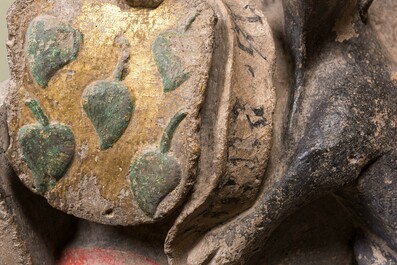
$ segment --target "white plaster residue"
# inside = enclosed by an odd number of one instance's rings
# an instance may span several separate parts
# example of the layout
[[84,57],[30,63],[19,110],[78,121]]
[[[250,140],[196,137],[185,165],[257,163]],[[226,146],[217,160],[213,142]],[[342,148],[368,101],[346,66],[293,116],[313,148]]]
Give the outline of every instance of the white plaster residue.
[[374,262],[373,265],[382,265],[387,264],[387,260],[382,253],[377,247],[373,246],[371,246],[371,248],[374,260],[372,261]]
[[88,142],[87,140],[84,140],[78,149],[78,153],[77,154],[81,161],[85,160],[87,158],[89,149]]
[[63,201],[61,200],[59,205],[54,205],[58,208],[60,208],[67,212],[72,213],[70,212],[77,213],[78,217],[85,218],[97,218],[98,211],[100,213],[106,213],[110,209],[115,209],[115,204],[108,200],[101,195],[100,190],[98,186],[97,177],[94,175],[89,176],[87,175],[81,179],[76,187],[81,187],[78,189],[74,189],[73,187],[69,187],[67,192],[65,193],[65,197]]
[[385,179],[384,183],[388,185],[394,184],[393,183],[392,179],[388,178],[386,179]]
[[130,190],[125,188],[124,188],[119,192],[118,197],[119,201],[120,199],[120,203],[121,205],[121,200],[122,200],[129,197],[130,195]]
[[392,74],[391,77],[391,81],[395,83],[396,85],[397,83],[397,72],[396,72]]
[[6,97],[8,93],[8,85],[9,81],[7,80],[0,83],[0,105],[1,107],[4,103]]
[[353,22],[353,18],[351,14],[345,15],[347,14],[344,14],[337,20],[334,26],[333,31],[336,32],[336,41],[338,42],[342,42],[350,39],[359,36],[357,32],[355,31]]

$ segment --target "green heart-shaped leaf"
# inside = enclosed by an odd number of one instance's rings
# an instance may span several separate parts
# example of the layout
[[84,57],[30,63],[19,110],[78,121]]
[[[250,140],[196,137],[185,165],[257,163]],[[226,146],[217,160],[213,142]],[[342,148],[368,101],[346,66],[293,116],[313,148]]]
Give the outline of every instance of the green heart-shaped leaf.
[[167,153],[170,151],[173,136],[177,128],[187,115],[186,113],[177,113],[171,120],[166,129],[162,137],[159,151],[145,153],[136,160],[131,166],[130,172],[131,188],[134,194],[136,200],[139,206],[148,216],[153,217],[155,214],[158,206],[165,197],[177,187],[181,180],[181,169],[178,161],[172,156]]
[[179,163],[174,157],[158,152],[148,152],[143,155],[132,164],[130,172],[131,187],[139,207],[149,216],[153,217],[156,211],[158,206],[165,196],[175,189],[180,182],[181,178],[181,171]]
[[57,18],[46,15],[35,18],[29,25],[27,33],[27,47],[28,59],[32,76],[39,85],[45,88],[47,87],[50,80],[56,72],[71,61],[76,59],[83,37],[82,33],[69,25],[61,22]]
[[182,63],[179,57],[174,54],[172,50],[172,43],[171,39],[179,33],[174,31],[170,31],[161,34],[157,37],[154,43],[153,48],[154,57],[162,80],[165,92],[170,92],[176,89],[182,85],[188,79],[190,75],[182,70]]
[[118,81],[110,81],[103,80],[94,83],[88,86],[84,92],[83,97],[83,107],[94,126],[100,139],[100,149],[107,149],[113,146],[116,141],[122,136],[128,126],[132,116],[133,110],[133,101],[128,88]]
[[63,177],[71,163],[73,159],[75,146],[75,141],[73,133],[66,125],[60,124],[49,124],[48,119],[36,101],[28,101],[28,105],[36,117],[40,124],[26,125],[20,129],[18,137],[20,144],[23,158],[32,172],[37,191],[41,193],[46,191],[50,186],[54,186],[56,181]]

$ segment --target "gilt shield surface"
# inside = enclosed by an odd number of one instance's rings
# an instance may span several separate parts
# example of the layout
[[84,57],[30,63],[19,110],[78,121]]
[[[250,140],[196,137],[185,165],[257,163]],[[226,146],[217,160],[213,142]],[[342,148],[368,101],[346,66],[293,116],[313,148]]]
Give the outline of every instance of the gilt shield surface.
[[[202,1],[166,0],[156,9],[134,8],[115,0],[109,1],[83,0],[76,1],[22,0],[15,3],[10,12],[10,36],[21,36],[25,43],[15,43],[9,46],[12,77],[12,87],[8,102],[8,121],[11,143],[7,155],[20,178],[31,190],[44,196],[53,207],[82,218],[106,224],[128,225],[153,222],[165,216],[181,204],[196,177],[198,160],[200,155],[200,108],[204,99],[212,57],[214,37],[215,15],[212,9]],[[151,173],[146,170],[149,164]]]

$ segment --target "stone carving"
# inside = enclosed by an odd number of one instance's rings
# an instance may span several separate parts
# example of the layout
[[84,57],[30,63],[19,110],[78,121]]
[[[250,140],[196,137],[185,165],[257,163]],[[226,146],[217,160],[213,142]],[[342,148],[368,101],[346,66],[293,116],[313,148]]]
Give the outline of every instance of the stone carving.
[[[32,22],[43,16],[42,6],[47,6],[46,17],[51,16],[62,24],[68,25],[84,36],[77,57],[54,73],[45,90],[37,90],[31,80],[35,75],[31,74],[26,78],[14,78],[15,86],[11,89],[9,114],[9,130],[12,141],[8,153],[11,163],[24,183],[33,191],[41,193],[53,207],[82,218],[102,223],[125,225],[150,223],[172,213],[183,201],[194,182],[197,174],[197,163],[200,153],[200,110],[204,99],[212,58],[215,18],[213,10],[205,2],[175,0],[165,2],[155,9],[133,8],[115,1],[105,2],[86,0],[67,4],[57,1],[51,8],[47,0],[30,2],[28,9],[16,3],[12,12],[28,19],[15,24],[13,30],[16,35],[25,34]],[[47,190],[39,191],[34,183],[34,173],[22,158],[21,142],[17,134],[21,127],[32,123],[31,113],[27,112],[24,102],[27,98],[35,98],[50,115],[52,120],[68,125],[75,138],[75,156],[64,176]],[[168,159],[170,164],[180,164],[180,173],[163,192],[160,182],[155,196],[161,196],[151,201],[150,215],[142,205],[143,197],[135,196],[131,190],[130,172],[131,162],[138,160],[146,150],[156,150],[169,121],[174,117],[175,113],[185,113],[186,117],[176,132],[170,150],[164,149],[158,159]],[[25,57],[29,57],[29,52],[24,49],[17,53],[20,47],[14,46],[13,57],[15,76],[23,75]],[[46,39],[51,32],[46,31],[36,38]],[[163,146],[169,145],[168,140],[163,140]],[[74,18],[65,22],[70,15]]]
[[[142,263],[183,265],[228,264],[339,264],[344,265],[397,264],[396,189],[397,161],[395,151],[397,114],[395,106],[397,95],[396,5],[393,1],[351,0],[316,1],[312,0],[175,0],[153,1],[125,0],[30,0],[17,0],[9,13],[9,54],[12,77],[6,87],[8,91],[6,110],[0,100],[0,130],[6,141],[0,140],[0,207],[7,217],[0,219],[0,227],[15,220],[8,230],[27,239],[15,250],[22,255],[20,264],[70,264],[81,262],[105,264],[110,260],[126,264]],[[56,240],[24,219],[24,203],[53,219],[52,231],[63,225],[68,228]],[[40,246],[56,246],[59,256],[49,247],[36,251],[29,231],[43,239]],[[5,155],[19,179],[3,170],[7,165]],[[19,191],[35,199],[18,198]],[[9,216],[13,207],[18,207],[14,217]],[[30,191],[10,182],[23,183]],[[53,211],[47,204],[68,214]],[[7,255],[8,260],[15,260],[15,256]],[[8,200],[16,195],[16,202]]]

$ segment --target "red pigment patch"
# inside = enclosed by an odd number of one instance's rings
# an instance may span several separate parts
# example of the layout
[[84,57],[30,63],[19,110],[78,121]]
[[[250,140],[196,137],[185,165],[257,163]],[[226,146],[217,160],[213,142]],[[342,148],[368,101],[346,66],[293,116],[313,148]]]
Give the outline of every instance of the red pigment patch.
[[64,251],[61,258],[56,265],[160,265],[152,260],[148,258],[128,252],[109,249],[95,248],[71,248]]

